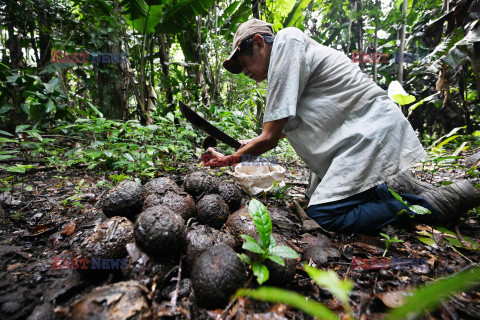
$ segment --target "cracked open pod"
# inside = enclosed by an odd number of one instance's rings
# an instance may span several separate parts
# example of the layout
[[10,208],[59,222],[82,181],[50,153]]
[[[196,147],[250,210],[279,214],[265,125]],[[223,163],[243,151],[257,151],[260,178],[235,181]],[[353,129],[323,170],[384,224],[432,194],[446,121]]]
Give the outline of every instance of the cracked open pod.
[[273,188],[275,180],[277,182],[277,186],[283,186],[284,184],[282,181],[286,171],[282,166],[277,165],[273,165],[267,162],[250,162],[248,163],[241,163],[235,167],[235,171],[233,175],[239,183],[244,191],[252,195],[256,195],[264,191],[267,192]]

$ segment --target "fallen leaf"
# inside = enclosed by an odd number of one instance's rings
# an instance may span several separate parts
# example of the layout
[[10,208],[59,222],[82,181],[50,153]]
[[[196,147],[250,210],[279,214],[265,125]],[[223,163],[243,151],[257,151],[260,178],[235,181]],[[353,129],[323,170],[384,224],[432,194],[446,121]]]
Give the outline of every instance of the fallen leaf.
[[18,263],[11,265],[8,267],[7,266],[7,271],[11,271],[22,265],[24,263]]
[[68,236],[72,234],[75,230],[75,224],[71,221],[70,221],[63,227],[60,233],[63,235],[67,235]]
[[390,308],[395,308],[399,307],[403,305],[406,297],[409,293],[408,291],[402,290],[398,290],[400,291],[395,291],[387,292],[375,295],[386,305],[384,306],[386,306]]

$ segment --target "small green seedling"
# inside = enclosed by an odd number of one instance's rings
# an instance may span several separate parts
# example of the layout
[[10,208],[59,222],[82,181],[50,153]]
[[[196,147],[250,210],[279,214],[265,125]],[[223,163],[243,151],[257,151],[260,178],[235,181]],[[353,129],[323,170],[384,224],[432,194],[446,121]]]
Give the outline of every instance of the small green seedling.
[[85,182],[83,178],[82,181],[81,179],[76,187],[75,185],[75,191],[73,195],[69,197],[62,201],[62,205],[67,206],[74,205],[83,209],[84,207],[80,202],[80,197],[78,196],[82,193],[82,189],[87,188],[88,186]]
[[395,236],[396,237],[390,237],[389,235],[382,233],[379,234],[386,238],[386,240],[385,244],[386,248],[384,252],[383,253],[382,257],[386,257],[385,256],[388,250],[391,243],[396,242],[404,242],[403,240],[399,239]]
[[127,178],[128,178],[128,176],[122,173],[123,174],[117,174],[119,175],[113,174],[109,175],[110,178],[116,182],[116,184],[118,184]]
[[277,180],[274,180],[274,182],[273,187],[271,191],[272,197],[274,199],[282,199],[286,197],[288,190],[291,187],[288,185],[282,186],[278,186],[278,184]]
[[243,244],[242,248],[257,254],[259,258],[254,260],[245,254],[239,254],[238,256],[246,263],[252,267],[253,274],[257,277],[257,281],[260,285],[269,279],[269,272],[264,262],[267,258],[282,266],[285,266],[284,258],[296,259],[300,257],[293,249],[287,246],[277,246],[275,240],[271,234],[272,230],[272,224],[270,216],[265,206],[259,201],[255,199],[252,199],[249,204],[249,213],[255,225],[259,235],[259,239],[258,243],[253,237],[244,234],[240,235],[245,241]]
[[[416,214],[421,215],[427,214],[431,214],[430,210],[422,206],[418,205],[411,205],[411,207],[408,203],[404,201],[400,195],[391,189],[389,188],[390,193],[399,201],[407,207],[411,211]],[[397,213],[397,215],[398,215],[409,212],[405,209],[404,209]],[[414,215],[410,214],[411,218],[412,217]]]

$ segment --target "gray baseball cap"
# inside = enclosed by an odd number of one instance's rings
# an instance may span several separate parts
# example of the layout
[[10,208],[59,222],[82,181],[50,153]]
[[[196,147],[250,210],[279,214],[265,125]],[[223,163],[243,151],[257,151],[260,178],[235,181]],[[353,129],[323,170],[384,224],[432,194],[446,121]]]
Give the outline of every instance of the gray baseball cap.
[[271,24],[261,20],[253,19],[241,24],[237,30],[234,37],[232,47],[232,52],[228,58],[223,62],[223,67],[228,71],[232,73],[237,74],[242,72],[242,67],[235,61],[234,57],[237,52],[242,41],[252,36],[257,34],[268,35],[274,35],[273,30]]

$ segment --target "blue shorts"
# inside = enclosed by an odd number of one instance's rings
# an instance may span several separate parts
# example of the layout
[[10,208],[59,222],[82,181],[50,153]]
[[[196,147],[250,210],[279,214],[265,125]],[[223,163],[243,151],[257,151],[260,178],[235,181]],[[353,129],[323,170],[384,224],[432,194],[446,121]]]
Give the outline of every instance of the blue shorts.
[[[410,205],[419,205],[428,209],[433,212],[430,214],[419,215],[411,211],[388,191],[387,184],[383,184],[342,200],[309,206],[306,211],[307,215],[313,219],[326,230],[345,233],[378,233],[379,230],[387,225],[391,225],[399,227],[405,227],[413,223],[435,224],[438,220],[438,215],[432,205],[422,198],[418,196],[410,194],[402,194],[402,199]],[[407,210],[408,214],[397,214],[403,210]]]

